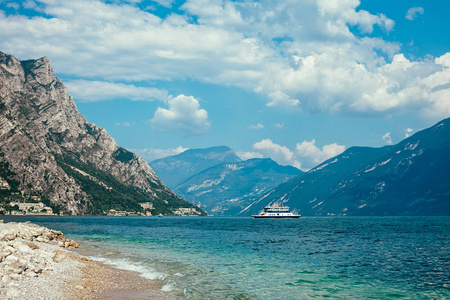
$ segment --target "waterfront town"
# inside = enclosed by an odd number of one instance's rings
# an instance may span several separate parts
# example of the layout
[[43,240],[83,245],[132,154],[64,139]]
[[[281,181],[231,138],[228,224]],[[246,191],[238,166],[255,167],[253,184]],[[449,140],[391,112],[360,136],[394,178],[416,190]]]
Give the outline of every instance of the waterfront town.
[[[27,195],[22,192],[11,188],[10,184],[4,178],[0,177],[0,215],[59,215],[52,208],[45,204],[39,196],[35,195]],[[139,203],[143,211],[123,211],[114,209],[110,209],[106,214],[109,216],[153,216],[156,214],[152,214],[152,210],[154,210],[154,206],[152,202],[145,202],[143,203]],[[195,215],[197,211],[193,208],[179,208],[174,211],[174,215],[179,216]]]
[[0,214],[19,215],[53,215],[54,213],[52,208],[44,204],[39,196],[35,195],[26,195],[18,191],[13,190],[7,180],[1,177],[0,178]]

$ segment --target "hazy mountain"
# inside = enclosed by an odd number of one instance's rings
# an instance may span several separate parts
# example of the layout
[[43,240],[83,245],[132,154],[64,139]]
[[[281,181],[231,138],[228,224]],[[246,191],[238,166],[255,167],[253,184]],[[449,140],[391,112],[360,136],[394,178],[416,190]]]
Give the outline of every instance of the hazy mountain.
[[250,160],[234,163],[222,163],[198,173],[176,187],[174,191],[179,195],[210,213],[216,215],[235,215],[244,208],[250,204],[250,200],[257,196],[302,173],[301,171],[296,168],[289,166],[281,166],[270,159],[250,159]]
[[22,192],[41,196],[46,201],[72,213],[101,213],[112,208],[123,210],[140,210],[139,202],[153,202],[156,213],[171,214],[179,208],[191,208],[200,213],[199,209],[177,196],[165,186],[143,159],[124,149],[119,147],[104,129],[88,122],[78,111],[72,98],[68,94],[66,88],[60,79],[56,78],[48,59],[44,57],[36,60],[19,61],[14,57],[0,52],[0,175],[10,181]]
[[225,146],[221,146],[202,149],[191,149],[174,156],[171,156],[156,160],[149,163],[155,172],[169,188],[173,189],[189,178],[211,167],[224,163],[236,163],[241,161],[234,151]]
[[450,119],[445,119],[429,129],[423,130],[395,145],[376,148],[352,147],[341,154],[326,161],[308,172],[280,185],[271,191],[258,198],[246,209],[241,212],[242,216],[257,212],[269,203],[280,202],[297,209],[304,215],[450,215]]

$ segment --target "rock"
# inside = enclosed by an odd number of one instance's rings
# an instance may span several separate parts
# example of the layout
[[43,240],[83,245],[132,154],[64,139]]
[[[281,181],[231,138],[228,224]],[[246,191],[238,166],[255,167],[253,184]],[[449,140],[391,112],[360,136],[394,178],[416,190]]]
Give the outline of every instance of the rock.
[[37,275],[34,271],[30,270],[31,271],[27,271],[25,274],[25,276],[30,278],[35,277],[37,277]]
[[[0,244],[0,299],[16,299],[20,299],[12,295],[14,294],[13,288],[22,285],[20,281],[26,278],[32,278],[37,277],[41,274],[50,274],[53,270],[54,265],[69,258],[67,250],[49,250],[57,248],[55,243],[59,237],[64,235],[60,232],[51,230],[34,224],[0,223],[0,231],[5,238]],[[64,239],[64,242],[58,241],[59,244],[65,246],[76,247],[79,245],[74,241]],[[38,247],[37,242],[49,244]],[[30,236],[35,242],[29,241]],[[8,297],[7,291],[12,297]]]
[[81,260],[86,261],[90,261],[90,259],[86,257],[82,257]]
[[70,240],[69,245],[69,247],[76,248],[80,247],[79,246],[79,244],[72,240]]
[[8,245],[9,246],[7,246],[3,249],[3,253],[4,252],[8,253],[8,255],[13,253],[16,252],[16,249]]
[[16,273],[14,273],[10,275],[10,277],[11,279],[16,281],[22,279],[22,276]]
[[16,262],[20,259],[16,256],[14,255],[11,255],[7,256],[4,260],[5,262],[10,263]]
[[65,242],[63,241],[58,241],[57,244],[59,247],[65,247]]
[[53,261],[57,263],[61,262],[62,261],[67,258],[67,253],[65,251],[59,250],[55,250],[54,252]]
[[[15,57],[0,52],[0,93],[2,117],[0,119],[0,148],[2,152],[2,162],[9,164],[9,169],[16,174],[20,190],[28,194],[39,192],[53,203],[74,214],[83,214],[87,212],[90,205],[94,202],[92,193],[87,191],[77,178],[81,174],[91,181],[89,185],[94,184],[112,190],[111,186],[130,187],[139,191],[138,193],[161,202],[167,200],[166,208],[171,209],[173,202],[182,202],[189,207],[193,207],[168,189],[144,159],[119,147],[112,137],[102,128],[88,122],[78,110],[74,100],[68,93],[62,81],[56,77],[47,58],[19,62]],[[78,166],[84,170],[74,168],[70,173],[61,166],[72,160],[71,166]],[[107,181],[93,175],[102,173],[111,177]],[[132,197],[138,194],[126,191],[124,196]],[[36,237],[41,234],[31,233]],[[91,175],[86,173],[92,169]],[[48,235],[49,240],[54,238]]]
[[25,243],[30,249],[35,250],[40,248],[35,244],[32,242],[27,242]]
[[39,242],[43,242],[46,243],[50,241],[48,237],[44,236],[39,236],[35,239]]
[[43,272],[44,268],[38,265],[39,266],[34,266],[31,268],[29,268],[35,272],[35,273],[40,274]]
[[15,239],[18,233],[18,232],[14,230],[15,231],[11,231],[9,232],[5,235],[4,236],[4,240],[8,240],[10,241]]
[[30,231],[26,230],[21,230],[19,233],[19,234],[24,240],[28,240],[31,241],[33,237],[33,236]]
[[66,239],[64,235],[65,234],[59,233],[56,238],[57,241],[63,241],[63,243]]
[[3,282],[7,284],[11,282],[12,280],[10,276],[8,275],[3,275],[1,279],[2,281]]
[[6,294],[9,299],[13,299],[17,298],[19,294],[17,290],[15,289],[8,289],[7,293]]

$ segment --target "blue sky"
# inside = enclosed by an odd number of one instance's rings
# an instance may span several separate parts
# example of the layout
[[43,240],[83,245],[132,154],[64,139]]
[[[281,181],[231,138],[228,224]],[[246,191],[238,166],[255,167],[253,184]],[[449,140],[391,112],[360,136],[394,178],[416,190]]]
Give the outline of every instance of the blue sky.
[[226,145],[237,151],[242,158],[269,157],[284,165],[289,164],[306,170],[352,146],[379,147],[397,142],[414,133],[450,116],[450,22],[448,16],[450,2],[433,0],[360,1],[356,0],[214,1],[210,0],[102,1],[87,0],[71,1],[42,0],[12,1],[0,0],[0,51],[25,59],[48,56],[58,77],[63,80],[81,112],[91,122],[104,127],[120,146],[134,150],[148,160],[178,153],[185,149]]

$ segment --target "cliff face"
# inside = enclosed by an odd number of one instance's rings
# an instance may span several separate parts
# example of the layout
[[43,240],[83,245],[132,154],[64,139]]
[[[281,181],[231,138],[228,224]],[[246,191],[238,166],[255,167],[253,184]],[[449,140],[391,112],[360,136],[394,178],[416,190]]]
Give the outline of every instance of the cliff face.
[[19,61],[14,57],[0,52],[0,160],[2,171],[14,174],[11,179],[18,181],[20,190],[28,194],[37,194],[75,214],[96,213],[112,208],[120,209],[133,208],[140,209],[138,202],[153,202],[155,209],[161,213],[170,214],[181,207],[192,208],[193,206],[180,198],[167,188],[143,159],[118,146],[104,129],[88,122],[78,111],[72,97],[68,95],[66,88],[60,79],[56,78],[48,59],[44,57],[37,60]]

